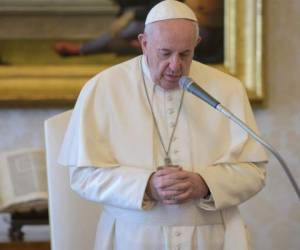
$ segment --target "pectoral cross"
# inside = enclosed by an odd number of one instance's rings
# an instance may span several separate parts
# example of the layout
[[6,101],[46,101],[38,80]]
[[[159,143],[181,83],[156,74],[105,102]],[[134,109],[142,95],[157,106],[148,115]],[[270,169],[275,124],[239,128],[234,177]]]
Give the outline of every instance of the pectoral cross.
[[172,165],[172,162],[169,156],[166,156],[164,159],[165,166]]

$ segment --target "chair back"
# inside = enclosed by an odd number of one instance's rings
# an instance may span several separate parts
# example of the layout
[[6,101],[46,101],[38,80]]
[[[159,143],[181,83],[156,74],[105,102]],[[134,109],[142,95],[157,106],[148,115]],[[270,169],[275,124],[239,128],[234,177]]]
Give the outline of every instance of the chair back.
[[82,198],[70,189],[69,172],[68,167],[60,166],[57,162],[59,152],[69,120],[71,116],[72,110],[70,110],[57,115],[45,121],[45,141],[46,151],[47,173],[48,182],[49,206],[49,212],[51,239],[51,250],[92,250],[94,246],[97,224],[101,209],[100,205],[86,200]]

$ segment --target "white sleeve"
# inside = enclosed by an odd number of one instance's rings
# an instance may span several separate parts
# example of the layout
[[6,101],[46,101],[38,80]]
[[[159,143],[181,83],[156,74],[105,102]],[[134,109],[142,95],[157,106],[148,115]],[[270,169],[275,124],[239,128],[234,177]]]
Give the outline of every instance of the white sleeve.
[[263,188],[265,184],[266,172],[265,163],[262,162],[258,163],[221,164],[208,167],[199,173],[203,178],[208,186],[211,193],[210,197],[207,199],[200,199],[198,206],[206,210],[214,210],[221,209],[232,206],[238,205],[247,200],[253,196]]
[[128,209],[149,209],[154,206],[154,202],[149,199],[144,195],[148,180],[152,174],[152,170],[133,168],[135,167],[120,166],[118,167],[109,168],[89,167],[70,167],[70,176],[71,188],[77,193],[84,198],[92,201],[105,204]]

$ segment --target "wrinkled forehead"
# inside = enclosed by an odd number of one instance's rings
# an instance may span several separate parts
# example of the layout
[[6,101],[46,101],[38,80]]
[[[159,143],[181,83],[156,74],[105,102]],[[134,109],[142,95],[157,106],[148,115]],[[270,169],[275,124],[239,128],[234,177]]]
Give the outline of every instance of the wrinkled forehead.
[[198,26],[197,22],[187,19],[169,19],[167,20],[159,21],[151,23],[146,25],[145,29],[145,33],[147,33],[150,37],[150,38],[154,36],[155,37],[164,35],[165,36],[172,36],[177,39],[181,38],[179,37],[189,36],[190,39],[197,38],[198,38]]
[[154,22],[151,23],[146,25],[146,27],[150,26],[157,27],[167,28],[174,27],[179,26],[177,25],[184,26],[182,25],[189,26],[197,26],[198,24],[197,22],[189,19],[183,18],[175,18],[177,19],[172,19],[162,20]]

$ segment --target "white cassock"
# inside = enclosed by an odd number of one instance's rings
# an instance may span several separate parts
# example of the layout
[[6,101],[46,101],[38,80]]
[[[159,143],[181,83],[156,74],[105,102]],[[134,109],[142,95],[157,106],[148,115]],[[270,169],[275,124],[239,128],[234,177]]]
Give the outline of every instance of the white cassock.
[[[148,179],[158,166],[163,164],[164,153],[155,127],[143,84],[142,75],[143,71],[147,88],[164,142],[167,144],[174,125],[182,90],[165,91],[152,82],[147,65],[143,56],[139,56],[102,72],[90,80],[83,89],[76,104],[62,147],[59,162],[63,165],[71,167],[71,187],[84,198],[103,204],[104,208],[99,222],[95,250],[158,250],[163,249],[244,250],[249,249],[244,225],[236,206],[255,195],[264,185],[265,177],[264,164],[267,160],[264,150],[237,126],[229,121],[218,112],[189,93],[185,93],[183,104],[170,153],[173,164],[181,165],[186,170],[199,173],[205,180],[211,192],[211,199],[199,199],[177,205],[163,205],[147,199],[145,192]],[[244,88],[238,80],[211,67],[193,61],[189,75],[193,79],[254,130],[256,126]]]

